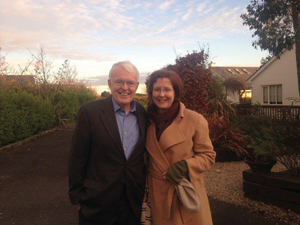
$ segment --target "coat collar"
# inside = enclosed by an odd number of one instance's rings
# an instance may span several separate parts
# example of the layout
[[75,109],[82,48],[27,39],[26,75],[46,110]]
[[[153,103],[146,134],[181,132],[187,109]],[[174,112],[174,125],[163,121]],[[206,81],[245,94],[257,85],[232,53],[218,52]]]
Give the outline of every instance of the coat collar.
[[180,102],[180,106],[178,115],[177,116],[170,125],[170,126],[166,128],[166,129],[162,134],[160,139],[159,144],[163,152],[170,147],[177,144],[182,142],[186,140],[186,139],[183,132],[180,128],[179,125],[180,120],[184,117],[184,112],[185,108],[184,104]]

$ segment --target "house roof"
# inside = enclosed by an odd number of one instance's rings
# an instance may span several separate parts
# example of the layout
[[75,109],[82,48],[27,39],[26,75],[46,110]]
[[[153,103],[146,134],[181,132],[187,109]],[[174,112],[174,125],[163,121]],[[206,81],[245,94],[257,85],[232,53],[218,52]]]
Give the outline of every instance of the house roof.
[[13,81],[17,83],[18,84],[26,83],[30,82],[31,83],[35,83],[35,79],[36,75],[4,75],[6,80],[11,81]]
[[235,77],[244,81],[246,81],[251,75],[257,71],[259,67],[244,67],[231,66],[227,67],[210,67],[210,69],[213,74],[214,75],[218,75],[224,78],[225,79],[231,77]]

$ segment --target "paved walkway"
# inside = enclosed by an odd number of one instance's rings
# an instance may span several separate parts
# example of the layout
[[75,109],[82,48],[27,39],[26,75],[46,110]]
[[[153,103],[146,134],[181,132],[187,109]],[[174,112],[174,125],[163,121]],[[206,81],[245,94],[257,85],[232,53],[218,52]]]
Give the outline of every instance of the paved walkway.
[[[73,129],[71,127],[63,130],[56,130],[28,143],[22,145],[8,150],[2,150],[0,153],[0,225],[9,225],[13,224],[20,225],[77,225],[77,209],[70,204],[68,197],[68,189],[67,166],[68,156]],[[275,223],[268,220],[261,213],[250,213],[248,209],[237,206],[216,200],[210,198],[210,201],[214,225],[279,225],[283,225],[283,223]]]

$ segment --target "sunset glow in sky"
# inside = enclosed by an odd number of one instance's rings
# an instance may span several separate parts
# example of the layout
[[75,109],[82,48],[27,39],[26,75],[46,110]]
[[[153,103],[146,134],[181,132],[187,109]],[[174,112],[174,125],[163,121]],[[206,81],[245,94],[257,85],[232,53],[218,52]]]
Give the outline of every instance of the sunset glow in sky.
[[47,59],[57,66],[61,65],[65,59],[69,59],[72,65],[76,66],[79,72],[79,76],[83,78],[107,75],[112,64],[119,61],[129,60],[136,65],[141,74],[148,74],[169,64],[174,64],[176,57],[174,49],[178,55],[183,56],[188,52],[199,49],[198,42],[201,46],[209,44],[211,59],[219,66],[259,66],[261,58],[268,54],[253,48],[251,44],[253,39],[248,27],[244,26],[240,15],[246,11],[246,6],[250,4],[250,0],[154,0],[30,0],[0,0],[0,45],[8,63],[13,66],[25,65],[30,57],[30,51],[35,52],[42,44],[47,55]]

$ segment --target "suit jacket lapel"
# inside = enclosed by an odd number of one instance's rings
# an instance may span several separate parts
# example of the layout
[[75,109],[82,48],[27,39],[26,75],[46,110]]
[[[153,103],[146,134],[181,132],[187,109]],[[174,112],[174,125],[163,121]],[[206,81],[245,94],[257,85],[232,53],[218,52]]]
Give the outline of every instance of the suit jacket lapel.
[[122,153],[123,156],[126,157],[125,156],[122,143],[121,140],[118,127],[114,110],[112,102],[111,96],[103,100],[103,107],[101,107],[100,114],[101,119],[108,133],[111,137],[114,142],[118,148]]
[[144,115],[143,110],[137,103],[136,105],[136,109],[137,115],[139,126],[139,127],[141,134],[140,141],[145,135],[146,123],[146,119]]

